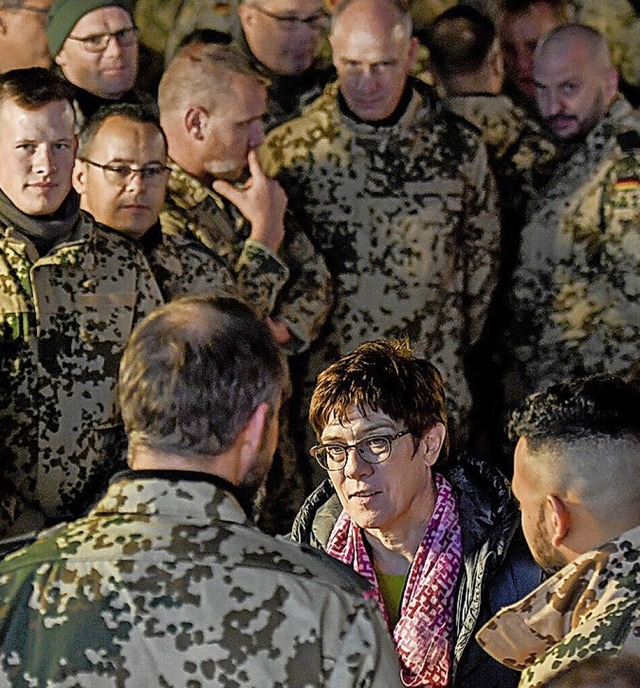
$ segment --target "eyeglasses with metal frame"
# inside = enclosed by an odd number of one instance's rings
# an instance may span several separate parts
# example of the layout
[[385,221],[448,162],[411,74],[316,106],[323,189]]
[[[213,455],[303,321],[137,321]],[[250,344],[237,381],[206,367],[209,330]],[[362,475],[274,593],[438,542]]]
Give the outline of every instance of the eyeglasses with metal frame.
[[325,470],[332,471],[338,471],[343,469],[347,462],[349,449],[355,449],[360,458],[367,463],[375,465],[386,461],[391,455],[394,441],[410,433],[408,429],[392,435],[376,435],[364,438],[352,444],[329,443],[315,445],[310,449],[310,453]]
[[115,40],[120,47],[128,47],[134,45],[137,40],[137,26],[129,26],[114,32],[108,32],[93,34],[84,37],[68,35],[67,39],[81,42],[85,50],[91,53],[97,53],[104,52],[107,48],[112,38]]
[[170,169],[167,165],[159,162],[152,162],[140,167],[134,167],[128,164],[120,163],[113,163],[101,164],[85,158],[78,158],[79,160],[102,170],[108,182],[115,185],[127,185],[135,174],[140,174],[142,180],[154,185],[159,185],[164,183],[166,176]]
[[293,30],[300,25],[305,25],[315,29],[325,28],[328,23],[329,17],[326,12],[322,10],[306,17],[298,17],[273,13],[265,9],[258,4],[252,4],[252,7],[268,17],[276,21],[283,28],[288,31]]

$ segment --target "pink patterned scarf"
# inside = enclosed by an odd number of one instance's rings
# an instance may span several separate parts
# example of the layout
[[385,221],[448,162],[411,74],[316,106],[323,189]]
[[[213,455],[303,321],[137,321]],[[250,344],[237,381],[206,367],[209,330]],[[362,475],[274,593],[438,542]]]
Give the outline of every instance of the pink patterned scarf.
[[[401,665],[401,677],[404,685],[412,687],[447,687],[450,665],[455,594],[462,558],[462,542],[456,497],[448,481],[439,474],[435,474],[437,496],[434,511],[410,568],[402,600],[399,620],[392,634]],[[362,531],[343,510],[332,532],[327,547],[327,552],[365,577],[374,586],[374,595],[388,623],[388,618],[370,557],[364,543]]]

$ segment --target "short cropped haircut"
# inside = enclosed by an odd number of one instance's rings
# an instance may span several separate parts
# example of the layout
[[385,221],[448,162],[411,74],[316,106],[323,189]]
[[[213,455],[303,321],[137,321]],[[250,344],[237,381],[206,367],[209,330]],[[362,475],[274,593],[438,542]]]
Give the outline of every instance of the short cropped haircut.
[[432,22],[425,35],[426,46],[429,50],[430,58],[436,71],[443,77],[476,72],[482,67],[494,42],[496,34],[494,25],[490,18],[469,5],[457,5],[442,13]]
[[[442,377],[437,368],[425,359],[415,356],[407,343],[397,340],[375,340],[363,344],[331,365],[318,376],[317,383],[311,399],[309,419],[318,439],[331,418],[346,423],[349,407],[356,407],[363,415],[369,411],[380,412],[406,427],[416,439],[438,422],[447,426],[446,399]],[[440,459],[446,459],[446,445]]]
[[[407,37],[411,37],[413,30],[413,21],[410,12],[408,0],[384,0],[391,9],[395,10],[398,16],[398,24]],[[341,15],[355,0],[340,0],[331,13],[330,20],[330,32],[332,32]]]
[[0,105],[9,99],[24,110],[38,110],[47,105],[55,102],[66,101],[73,109],[73,91],[69,84],[49,70],[41,67],[33,67],[22,69],[15,69],[0,75]]
[[529,450],[536,451],[546,447],[555,447],[585,440],[626,439],[640,445],[640,387],[636,382],[628,381],[618,376],[601,375],[555,384],[543,391],[529,396],[522,407],[513,414],[509,426],[509,433],[513,440],[525,436]]
[[157,451],[194,458],[215,456],[229,449],[258,406],[265,401],[274,409],[287,377],[284,358],[267,325],[246,305],[234,298],[209,295],[198,295],[177,300],[157,309],[136,327],[126,347],[121,363],[119,381],[119,400],[131,451],[141,445]]
[[139,123],[152,125],[157,128],[163,139],[166,153],[167,147],[167,140],[158,117],[147,108],[139,104],[123,103],[101,106],[84,124],[80,130],[77,156],[81,158],[87,156],[98,132],[105,121],[112,117],[121,117]]
[[233,41],[232,36],[228,33],[214,29],[204,28],[196,28],[184,36],[180,41],[178,45],[178,49],[189,45],[200,44],[217,44],[228,45]]
[[269,80],[255,70],[244,55],[234,46],[214,43],[195,43],[187,45],[179,50],[168,65],[160,81],[158,92],[158,102],[162,117],[168,112],[181,109],[187,105],[206,105],[214,110],[230,91],[230,74],[241,74],[254,79],[265,87],[269,84]]

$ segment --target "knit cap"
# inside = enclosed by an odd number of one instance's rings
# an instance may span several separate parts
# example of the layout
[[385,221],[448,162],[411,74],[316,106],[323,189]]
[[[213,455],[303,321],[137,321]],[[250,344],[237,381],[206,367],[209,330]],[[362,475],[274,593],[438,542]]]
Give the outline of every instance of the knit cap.
[[133,18],[133,0],[54,0],[47,17],[46,30],[50,54],[54,57],[60,52],[65,41],[77,23],[83,16],[96,9],[112,6],[124,8]]

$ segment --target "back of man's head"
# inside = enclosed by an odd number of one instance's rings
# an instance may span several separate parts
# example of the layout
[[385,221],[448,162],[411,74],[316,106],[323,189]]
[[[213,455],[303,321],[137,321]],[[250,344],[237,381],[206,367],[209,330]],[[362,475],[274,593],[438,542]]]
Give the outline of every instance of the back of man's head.
[[267,325],[257,317],[249,307],[232,298],[203,295],[178,300],[157,309],[134,330],[122,358],[119,382],[119,398],[131,453],[141,446],[157,452],[194,459],[216,457],[229,449],[260,404],[266,403],[273,409],[277,408],[286,373],[283,356]]
[[[436,76],[445,85],[456,77],[482,74],[483,70],[488,64],[491,51],[497,51],[496,34],[494,25],[490,18],[469,5],[457,5],[440,14],[432,23],[426,32],[425,41],[429,50],[430,64]],[[488,90],[481,82],[475,86],[476,92]]]
[[[309,420],[318,438],[331,419],[346,421],[351,407],[355,407],[364,415],[372,411],[378,411],[403,424],[416,438],[439,422],[447,427],[447,410],[443,379],[436,367],[426,360],[415,355],[407,343],[397,340],[377,340],[363,343],[352,352],[342,357],[319,375],[310,406]],[[441,463],[446,457],[446,443],[440,457]]]
[[529,468],[546,487],[544,491],[553,494],[570,494],[577,501],[586,507],[595,519],[605,523],[609,520],[633,522],[640,519],[640,400],[640,387],[619,377],[602,375],[553,385],[544,391],[530,396],[522,408],[513,415],[509,428],[512,437],[526,440]]

